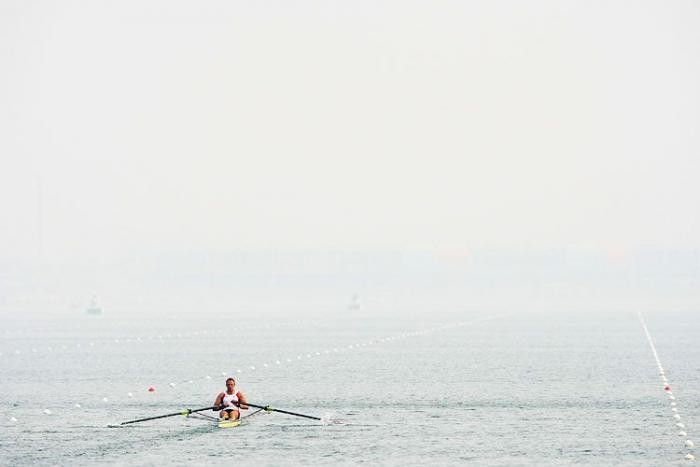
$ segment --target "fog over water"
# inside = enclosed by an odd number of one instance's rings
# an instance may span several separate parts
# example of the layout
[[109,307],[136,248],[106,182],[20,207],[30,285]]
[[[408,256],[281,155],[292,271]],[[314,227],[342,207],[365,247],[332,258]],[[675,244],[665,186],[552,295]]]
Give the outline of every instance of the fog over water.
[[[202,367],[234,372],[238,361],[265,361],[279,354],[321,350],[340,342],[351,345],[437,328],[405,339],[409,354],[378,345],[340,362],[304,367],[304,387],[325,409],[357,415],[364,408],[337,383],[350,371],[367,380],[381,427],[393,422],[379,394],[400,394],[401,424],[412,427],[411,408],[421,396],[398,380],[420,374],[449,399],[427,425],[440,440],[469,435],[470,449],[411,450],[402,427],[352,431],[354,442],[400,438],[407,457],[385,445],[364,454],[352,451],[357,461],[399,463],[481,461],[486,464],[521,458],[502,445],[523,428],[534,441],[515,450],[534,462],[568,461],[578,436],[558,438],[550,451],[540,449],[557,429],[590,435],[594,463],[635,462],[634,452],[651,464],[687,455],[676,435],[647,341],[636,312],[648,317],[652,338],[660,332],[658,355],[688,395],[697,393],[697,344],[692,344],[700,304],[700,9],[694,1],[258,1],[5,1],[0,4],[0,364],[3,375],[0,432],[17,443],[1,445],[18,465],[50,461],[27,456],[41,430],[36,410],[22,399],[34,379],[47,371],[62,393],[52,410],[70,420],[87,417],[86,427],[57,432],[51,442],[84,437],[89,428],[111,422],[100,415],[99,379],[115,376],[122,394],[167,378],[163,368],[185,381]],[[109,432],[86,451],[86,462],[118,462],[122,453],[138,463],[177,463],[166,436],[141,458],[127,447],[137,437],[131,432],[110,448],[104,441],[121,433]],[[526,408],[538,417],[587,397],[579,413],[583,426],[555,416],[552,426],[510,413],[492,428],[503,436],[484,435],[489,413],[470,414],[471,407]],[[110,409],[117,419],[170,408],[183,398],[195,405],[221,386],[202,383],[155,401],[149,410],[135,401]],[[307,402],[269,388],[299,374],[288,369],[246,381],[279,404]],[[158,346],[86,349],[90,343],[156,338],[179,331],[181,339]],[[337,432],[288,462],[304,463],[331,448],[350,453]],[[615,380],[623,372],[627,380],[617,397],[580,382]],[[596,425],[599,408],[635,427],[621,434],[614,425]],[[539,385],[550,383],[556,402],[539,399],[528,378],[533,370]],[[282,451],[271,448],[246,461],[274,463]],[[80,454],[70,443],[60,458],[64,465]],[[193,332],[229,330],[234,334],[207,339]],[[698,407],[678,405],[684,417],[698,419]],[[479,384],[489,391],[461,393],[462,384]],[[561,371],[536,373],[546,359]],[[597,374],[591,361],[613,356]],[[291,434],[285,447],[307,438]],[[152,367],[133,369],[152,355]],[[266,438],[266,422],[252,432]],[[352,461],[339,455],[327,462]]]

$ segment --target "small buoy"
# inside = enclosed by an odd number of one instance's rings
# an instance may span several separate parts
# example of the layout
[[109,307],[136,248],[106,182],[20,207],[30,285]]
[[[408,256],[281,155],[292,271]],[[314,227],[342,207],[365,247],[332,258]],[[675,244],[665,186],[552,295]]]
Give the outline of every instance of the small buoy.
[[206,379],[211,379],[211,376],[207,375],[206,374]]
[[171,387],[175,387],[176,384],[174,382],[170,382],[172,383],[169,383],[170,388]]
[[665,385],[664,390],[664,391],[669,392],[671,392],[671,389],[669,385]]
[[675,425],[679,428],[685,428],[685,425],[682,423],[678,423]]
[[51,415],[52,412],[48,409],[46,409],[42,412],[47,415]]
[[695,456],[693,454],[689,453],[685,456],[685,459],[690,460],[694,460],[695,458]]
[[11,423],[12,422],[16,422],[18,421],[14,416],[10,418]]
[[281,362],[280,360],[276,360],[276,364],[278,365],[282,363]]
[[680,415],[676,414],[673,415],[674,419],[679,420],[681,419]]
[[685,444],[688,448],[693,448],[694,446],[694,444],[692,440],[687,440],[686,439]]
[[226,372],[222,372],[221,375],[221,376],[225,376],[228,374]]
[[684,431],[679,431],[678,435],[682,437],[686,437],[687,435],[688,434]]
[[251,366],[250,368],[251,370],[255,370],[257,368],[255,366]]
[[193,380],[189,380],[190,385],[191,384],[195,382]]
[[75,408],[81,408],[81,405],[78,403],[76,403],[75,406]]
[[675,400],[675,396],[671,395],[669,395],[669,399],[671,400]]
[[236,372],[238,373],[242,373],[242,370],[241,369],[237,369]]
[[154,393],[156,391],[155,387],[149,387],[148,390],[149,393]]
[[109,402],[108,398],[106,397],[105,396],[102,400],[102,402]]
[[679,410],[675,407],[672,407],[672,412],[676,412]]

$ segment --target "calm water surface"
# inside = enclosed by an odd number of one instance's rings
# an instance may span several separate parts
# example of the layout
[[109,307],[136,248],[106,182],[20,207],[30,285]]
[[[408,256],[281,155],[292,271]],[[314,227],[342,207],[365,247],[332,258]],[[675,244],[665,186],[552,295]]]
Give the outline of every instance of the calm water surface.
[[[388,465],[449,464],[500,465],[687,465],[685,449],[640,323],[634,313],[563,313],[482,315],[474,313],[428,320],[313,320],[284,323],[264,322],[237,331],[234,339],[196,322],[120,322],[103,316],[50,326],[5,323],[0,335],[0,465],[137,465],[230,464],[232,460],[247,465],[384,464]],[[690,439],[700,432],[700,325],[694,314],[657,313],[644,315],[678,402],[678,407]],[[208,406],[223,387],[223,372],[234,374],[251,402],[314,415],[345,420],[345,424],[325,426],[309,420],[280,414],[260,414],[242,428],[221,430],[204,421],[179,416],[121,428],[107,427],[125,420]],[[462,327],[438,328],[453,322],[465,322]],[[424,334],[400,336],[417,331],[431,331]]]

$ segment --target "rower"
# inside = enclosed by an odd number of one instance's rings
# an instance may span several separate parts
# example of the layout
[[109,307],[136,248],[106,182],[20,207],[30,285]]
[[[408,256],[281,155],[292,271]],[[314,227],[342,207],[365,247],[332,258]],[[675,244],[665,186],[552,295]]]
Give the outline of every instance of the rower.
[[236,420],[240,418],[240,412],[237,408],[248,409],[247,402],[244,394],[236,388],[236,382],[234,378],[230,377],[226,381],[226,391],[219,393],[214,404],[221,409],[219,416],[223,419]]

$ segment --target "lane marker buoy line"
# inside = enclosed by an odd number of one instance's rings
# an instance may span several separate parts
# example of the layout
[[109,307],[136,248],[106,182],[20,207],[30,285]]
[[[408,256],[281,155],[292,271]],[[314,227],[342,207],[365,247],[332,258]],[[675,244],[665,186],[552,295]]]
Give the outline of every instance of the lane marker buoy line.
[[[205,375],[160,385],[141,385],[141,389],[133,389],[120,396],[114,395],[109,398],[99,398],[99,405],[103,406],[108,403],[133,401],[139,397],[151,399],[161,393],[161,389],[174,390],[181,388],[193,388],[194,383],[201,383],[217,377],[237,376],[243,373],[262,370],[271,370],[276,367],[299,362],[318,357],[339,354],[379,344],[393,343],[411,337],[422,336],[440,331],[449,330],[484,321],[499,319],[504,316],[496,315],[491,317],[480,318],[421,329],[416,331],[407,331],[354,343],[346,344],[315,351],[294,352],[285,357],[273,358],[264,363],[243,365],[229,371],[215,372]],[[78,410],[85,410],[80,402],[71,403],[67,409]],[[17,418],[13,415],[10,420],[16,424]],[[509,317],[510,313],[503,315]],[[168,394],[173,395],[169,390]]]
[[637,314],[642,327],[653,355],[662,383],[663,391],[667,396],[670,403],[670,411],[675,427],[679,430],[677,435],[684,440],[684,448],[687,452],[684,459],[689,460],[694,460],[695,456],[691,451],[695,446],[693,441],[688,437],[687,428],[679,412],[677,400],[672,390],[664,368],[660,359],[655,345],[646,323],[640,310]]

